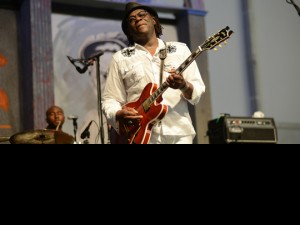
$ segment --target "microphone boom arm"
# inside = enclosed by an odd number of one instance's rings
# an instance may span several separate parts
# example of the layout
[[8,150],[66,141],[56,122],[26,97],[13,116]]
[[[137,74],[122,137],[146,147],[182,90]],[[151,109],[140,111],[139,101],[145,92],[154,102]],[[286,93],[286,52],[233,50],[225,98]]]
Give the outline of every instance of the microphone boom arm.
[[[82,74],[86,72],[88,70],[89,66],[93,65],[93,63],[92,58],[86,59],[73,59],[72,57],[68,56],[67,57],[72,64],[80,74]],[[84,66],[82,68],[75,64],[77,63],[79,63]]]

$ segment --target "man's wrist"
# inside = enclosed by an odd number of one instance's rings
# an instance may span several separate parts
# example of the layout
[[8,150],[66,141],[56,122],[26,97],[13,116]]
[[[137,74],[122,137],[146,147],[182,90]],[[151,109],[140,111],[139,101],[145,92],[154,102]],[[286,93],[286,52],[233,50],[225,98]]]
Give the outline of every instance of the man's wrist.
[[181,89],[180,87],[180,91],[184,93],[188,91],[190,87],[190,86],[188,82],[185,82],[185,84]]

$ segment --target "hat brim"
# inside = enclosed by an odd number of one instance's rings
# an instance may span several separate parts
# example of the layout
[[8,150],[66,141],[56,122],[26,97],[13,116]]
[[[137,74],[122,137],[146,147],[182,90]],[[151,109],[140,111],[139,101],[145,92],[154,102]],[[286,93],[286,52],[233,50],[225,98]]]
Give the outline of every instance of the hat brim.
[[126,13],[122,21],[122,29],[125,34],[128,35],[127,32],[127,22],[128,22],[127,20],[129,15],[134,11],[139,9],[143,9],[149,13],[153,16],[157,18],[158,18],[158,13],[152,8],[147,6],[139,5],[141,6],[137,6],[133,8],[127,12]]

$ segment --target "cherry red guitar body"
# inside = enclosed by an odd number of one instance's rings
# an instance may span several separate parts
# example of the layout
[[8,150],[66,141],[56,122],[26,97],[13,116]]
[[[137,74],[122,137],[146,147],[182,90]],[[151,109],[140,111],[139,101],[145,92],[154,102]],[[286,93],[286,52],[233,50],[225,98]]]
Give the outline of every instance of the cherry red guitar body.
[[120,130],[120,136],[113,128],[111,131],[110,140],[112,144],[148,144],[150,140],[151,136],[151,131],[154,125],[163,119],[166,114],[169,108],[165,105],[160,104],[163,99],[161,96],[152,104],[147,104],[148,99],[158,88],[157,84],[153,83],[149,83],[144,89],[140,97],[136,102],[132,102],[125,105],[127,107],[133,108],[138,111],[139,115],[142,115],[143,117],[139,123],[126,124],[122,123],[119,124]]

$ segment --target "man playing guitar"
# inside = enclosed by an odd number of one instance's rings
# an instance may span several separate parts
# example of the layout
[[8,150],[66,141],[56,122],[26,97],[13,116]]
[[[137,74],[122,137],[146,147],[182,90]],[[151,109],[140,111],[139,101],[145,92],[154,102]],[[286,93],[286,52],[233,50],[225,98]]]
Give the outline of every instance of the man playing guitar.
[[[198,68],[196,62],[192,62],[180,75],[176,69],[192,54],[186,44],[177,42],[165,42],[161,40],[162,30],[157,13],[153,8],[141,5],[135,2],[131,2],[126,5],[125,14],[122,24],[122,28],[130,43],[130,47],[124,49],[114,54],[110,65],[108,77],[103,95],[103,111],[114,132],[130,144],[192,144],[196,134],[189,114],[188,103],[194,105],[198,103],[202,95],[205,91],[205,85],[202,79]],[[163,60],[160,56],[163,49],[167,57]],[[110,143],[115,143],[112,139]],[[148,96],[154,93],[154,96]],[[159,85],[162,87],[158,90]]]

